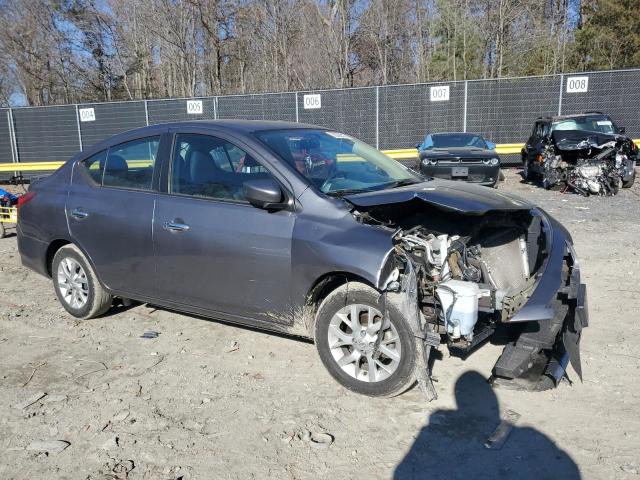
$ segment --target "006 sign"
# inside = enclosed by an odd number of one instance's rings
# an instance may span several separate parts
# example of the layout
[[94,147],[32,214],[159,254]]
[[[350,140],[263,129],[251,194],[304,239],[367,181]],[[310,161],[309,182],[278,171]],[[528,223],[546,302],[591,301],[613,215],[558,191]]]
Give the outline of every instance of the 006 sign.
[[201,100],[188,100],[187,103],[187,114],[197,114],[195,115],[203,114],[203,104]]
[[321,94],[308,94],[303,96],[303,109],[321,109]]

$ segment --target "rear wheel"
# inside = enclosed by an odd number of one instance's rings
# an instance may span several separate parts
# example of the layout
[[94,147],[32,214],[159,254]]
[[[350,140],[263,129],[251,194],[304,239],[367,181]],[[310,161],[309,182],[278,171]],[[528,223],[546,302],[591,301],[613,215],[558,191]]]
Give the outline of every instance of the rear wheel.
[[3,222],[0,222],[0,239],[5,237],[6,235],[6,230]]
[[412,385],[415,379],[416,357],[415,342],[407,322],[396,308],[389,301],[387,305],[388,317],[384,319],[380,293],[367,285],[357,282],[350,282],[333,291],[322,303],[317,314],[315,329],[315,342],[321,360],[332,376],[345,387],[355,392],[367,395],[388,397],[400,394]]
[[82,252],[75,245],[67,245],[57,250],[52,263],[52,274],[55,292],[60,302],[67,311],[76,318],[87,319],[96,317],[104,313],[110,308],[113,298],[106,291],[99,281],[93,269]]

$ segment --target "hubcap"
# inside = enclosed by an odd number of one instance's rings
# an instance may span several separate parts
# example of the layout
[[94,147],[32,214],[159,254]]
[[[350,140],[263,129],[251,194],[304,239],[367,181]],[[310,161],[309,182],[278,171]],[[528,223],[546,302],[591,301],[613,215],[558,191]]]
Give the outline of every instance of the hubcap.
[[61,295],[65,302],[71,307],[75,309],[81,308],[88,302],[89,288],[87,277],[85,272],[81,265],[73,258],[67,257],[60,262],[57,270],[58,288]]
[[378,382],[386,379],[398,368],[401,357],[401,346],[399,336],[395,327],[388,318],[384,320],[382,313],[374,307],[361,304],[352,304],[344,307],[337,312],[330,321],[328,332],[328,343],[332,356],[341,369],[355,379],[367,382]]

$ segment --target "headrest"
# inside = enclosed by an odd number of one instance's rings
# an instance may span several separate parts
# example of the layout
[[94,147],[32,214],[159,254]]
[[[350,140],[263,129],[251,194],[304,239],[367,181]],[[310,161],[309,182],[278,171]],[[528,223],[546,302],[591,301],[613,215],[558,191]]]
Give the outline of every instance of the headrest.
[[202,183],[211,182],[215,177],[217,169],[213,160],[209,154],[199,151],[192,151],[190,157],[189,165],[190,171],[191,181],[195,183]]
[[106,170],[111,172],[118,171],[128,171],[128,165],[125,159],[118,155],[109,155],[108,157],[100,160],[100,168],[104,170],[105,168],[105,161],[106,163]]

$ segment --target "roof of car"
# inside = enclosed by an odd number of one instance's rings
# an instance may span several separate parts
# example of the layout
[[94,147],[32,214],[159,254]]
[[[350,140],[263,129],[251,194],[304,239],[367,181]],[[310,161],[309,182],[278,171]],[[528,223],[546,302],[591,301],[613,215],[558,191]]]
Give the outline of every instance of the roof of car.
[[577,114],[560,115],[552,116],[538,117],[537,121],[538,120],[553,121],[553,122],[563,120],[565,119],[578,118],[595,115],[599,115],[608,116],[602,112],[596,111],[590,111],[586,112]]

